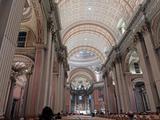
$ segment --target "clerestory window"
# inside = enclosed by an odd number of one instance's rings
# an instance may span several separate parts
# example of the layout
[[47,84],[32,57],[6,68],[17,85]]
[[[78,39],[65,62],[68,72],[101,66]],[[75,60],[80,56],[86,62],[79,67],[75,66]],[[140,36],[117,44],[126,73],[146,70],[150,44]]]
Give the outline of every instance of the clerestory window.
[[19,32],[17,44],[17,47],[25,47],[26,38],[27,32]]

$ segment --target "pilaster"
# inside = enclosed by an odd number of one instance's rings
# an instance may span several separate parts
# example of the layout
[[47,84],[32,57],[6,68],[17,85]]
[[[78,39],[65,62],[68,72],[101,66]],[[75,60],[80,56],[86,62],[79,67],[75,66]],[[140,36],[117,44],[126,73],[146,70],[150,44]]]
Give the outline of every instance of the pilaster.
[[56,87],[55,102],[55,113],[61,112],[64,108],[64,77],[65,79],[64,74],[63,64],[61,62],[59,65],[59,76],[56,82]]
[[129,94],[127,89],[128,89],[125,78],[124,77],[123,69],[122,68],[122,64],[121,57],[118,53],[118,55],[115,62],[116,74],[117,78],[117,82],[119,86],[120,100],[121,98],[120,102],[121,100],[121,104],[122,110],[120,111],[124,112],[128,112],[130,108]]
[[150,69],[150,64],[147,57],[147,53],[146,53],[144,41],[143,42],[142,36],[139,32],[135,37],[135,39],[137,51],[139,55],[140,61],[140,65],[142,69],[143,73],[143,76],[144,80],[147,93],[149,97],[148,97],[150,105],[150,107],[151,111],[155,112],[156,110],[156,104],[157,98],[156,96],[158,95],[155,95],[156,92],[152,78],[152,71]]
[[11,0],[7,1],[1,1],[0,6],[0,10],[4,12],[1,12],[0,15],[2,16],[4,16],[0,18],[0,27],[1,25],[0,32],[0,71],[0,110],[0,118],[3,114],[4,115],[6,108],[6,104],[8,96],[8,89],[11,67],[13,59],[14,53],[16,46],[17,39],[20,26],[20,22],[22,17],[23,8],[24,6],[25,0]]
[[146,48],[150,62],[151,66],[151,68],[153,75],[153,79],[155,82],[156,88],[158,92],[159,100],[160,98],[160,62],[156,53],[155,48],[153,43],[153,39],[150,26],[150,23],[146,21],[145,25],[141,28],[143,28],[142,31],[143,36]]
[[116,96],[116,100],[118,112],[119,114],[121,111],[121,102],[120,98],[119,87],[116,74],[115,62],[112,67],[113,71],[114,78],[115,86],[115,90],[116,94],[115,92]]
[[109,95],[108,91],[109,93],[108,88],[107,79],[108,81],[107,76],[107,72],[105,72],[103,76],[104,82],[104,100],[105,108],[106,116],[108,114],[109,110],[109,101],[110,103],[109,98],[109,96],[108,93]]
[[[45,46],[42,44],[36,44],[36,48],[35,61],[33,73],[33,75],[30,81],[28,89],[28,96],[27,100],[26,115],[28,117],[34,117],[38,116],[44,106],[43,107],[44,97],[44,91],[45,93],[44,88],[45,90],[44,85],[44,80],[42,79],[43,77],[43,70],[44,50]],[[41,91],[41,90],[43,90],[42,94]]]

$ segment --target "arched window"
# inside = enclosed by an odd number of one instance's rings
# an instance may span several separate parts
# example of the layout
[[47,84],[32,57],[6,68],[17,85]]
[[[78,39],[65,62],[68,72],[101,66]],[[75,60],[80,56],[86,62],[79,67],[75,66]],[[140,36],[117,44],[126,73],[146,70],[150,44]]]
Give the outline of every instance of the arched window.
[[141,67],[139,63],[139,57],[136,51],[131,51],[130,56],[127,63],[129,68],[129,72],[132,74],[142,74],[143,73]]
[[17,44],[17,47],[25,47],[26,39],[27,32],[21,31],[23,32],[19,32]]

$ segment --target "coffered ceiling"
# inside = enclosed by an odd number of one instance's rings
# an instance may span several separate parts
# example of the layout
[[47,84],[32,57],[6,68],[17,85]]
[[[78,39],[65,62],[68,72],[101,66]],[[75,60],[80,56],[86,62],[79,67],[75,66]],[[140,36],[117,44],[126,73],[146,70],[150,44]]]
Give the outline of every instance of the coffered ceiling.
[[107,59],[107,55],[113,46],[117,44],[121,38],[122,34],[119,27],[122,23],[123,27],[127,26],[130,20],[131,20],[139,6],[143,1],[144,0],[55,0],[58,5],[58,9],[60,18],[61,28],[61,32],[62,42],[67,46],[68,50],[69,57],[68,58],[70,65],[74,67],[74,66],[78,67],[79,66],[85,66],[89,68],[88,66],[95,66],[95,67],[101,63],[102,63]]

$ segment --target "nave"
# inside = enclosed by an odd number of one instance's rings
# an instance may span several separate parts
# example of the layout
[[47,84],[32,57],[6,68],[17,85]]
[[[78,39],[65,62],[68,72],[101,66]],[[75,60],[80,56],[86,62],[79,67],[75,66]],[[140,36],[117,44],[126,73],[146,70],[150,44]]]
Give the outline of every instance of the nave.
[[47,106],[52,110],[54,114],[74,114],[79,115],[65,117],[62,119],[72,119],[76,117],[76,119],[90,119],[90,116],[79,116],[81,114],[85,115],[96,114],[95,120],[115,120],[127,120],[130,113],[138,120],[159,120],[160,108],[160,0],[0,0],[0,120],[37,120],[42,114],[43,109]]

